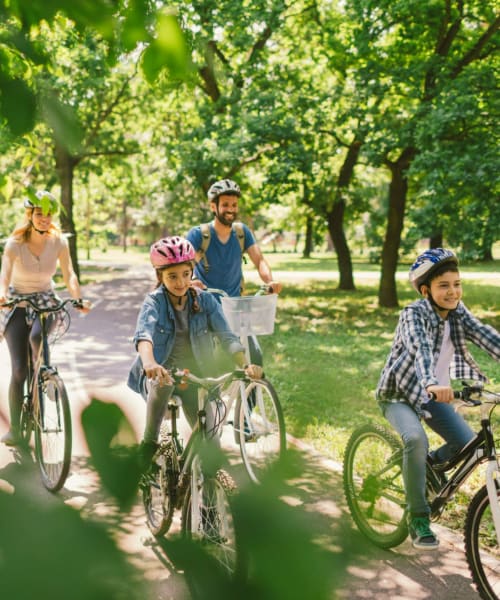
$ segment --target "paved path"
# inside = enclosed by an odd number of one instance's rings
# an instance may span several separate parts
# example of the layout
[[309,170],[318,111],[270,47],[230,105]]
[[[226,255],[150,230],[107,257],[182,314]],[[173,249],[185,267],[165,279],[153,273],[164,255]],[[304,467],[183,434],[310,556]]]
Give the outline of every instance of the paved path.
[[[93,397],[118,403],[127,415],[138,439],[144,424],[144,405],[140,397],[129,390],[124,383],[132,357],[131,339],[139,306],[144,295],[153,285],[149,269],[135,267],[112,280],[91,285],[84,295],[95,302],[95,309],[85,317],[74,316],[70,331],[54,350],[54,359],[68,386],[72,405],[75,443],[71,475],[59,496],[62,501],[80,510],[86,517],[104,521],[116,527],[118,542],[150,582],[153,600],[180,599],[188,596],[182,573],[176,571],[147,529],[139,500],[127,516],[117,515],[116,508],[100,487],[98,479],[89,464],[87,448],[79,424],[79,415]],[[437,527],[442,542],[439,552],[423,554],[416,553],[408,542],[391,551],[383,551],[366,545],[347,517],[342,493],[340,465],[323,458],[297,440],[298,445],[306,460],[306,467],[302,475],[293,484],[285,501],[294,506],[301,506],[318,538],[318,542],[331,549],[332,570],[339,559],[338,548],[348,542],[351,548],[362,548],[362,552],[356,553],[347,568],[348,580],[339,584],[338,597],[350,600],[437,600],[474,600],[478,597],[471,586],[460,538],[445,529]],[[9,361],[5,343],[0,343],[0,435],[5,431],[7,424],[6,388],[9,371]],[[0,446],[0,490],[14,491],[9,475],[13,460],[12,451]],[[40,497],[47,494],[40,488]]]

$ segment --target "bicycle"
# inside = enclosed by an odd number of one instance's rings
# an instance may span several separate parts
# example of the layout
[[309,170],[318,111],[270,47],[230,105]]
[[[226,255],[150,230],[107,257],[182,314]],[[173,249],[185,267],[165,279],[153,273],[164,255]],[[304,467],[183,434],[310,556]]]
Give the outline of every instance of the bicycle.
[[[437,520],[456,492],[476,469],[483,463],[488,463],[485,472],[485,483],[474,496],[468,508],[464,529],[465,552],[472,578],[481,597],[486,600],[500,600],[500,470],[491,421],[493,411],[500,403],[500,394],[485,390],[481,386],[464,384],[462,390],[455,393],[457,405],[480,409],[481,426],[475,437],[456,455],[446,463],[434,464],[429,455],[427,459],[427,493],[431,511],[431,520]],[[350,512],[359,530],[373,543],[382,548],[390,548],[401,544],[408,535],[406,502],[402,476],[403,447],[400,439],[390,430],[377,424],[366,424],[353,432],[346,447],[343,468],[344,492]]]
[[[286,453],[286,432],[283,411],[274,387],[267,379],[254,380],[245,386],[244,381],[236,379],[227,388],[223,396],[229,416],[234,404],[233,425],[235,442],[240,448],[241,458],[251,481],[258,484],[268,469]],[[208,288],[207,291],[220,296],[223,312],[233,332],[239,336],[245,349],[246,361],[250,364],[249,336],[273,333],[277,295],[261,295],[268,290],[268,286],[262,286],[256,296],[229,297],[223,290]]]
[[65,311],[66,329],[69,325],[69,315],[64,309],[69,303],[78,308],[85,306],[82,300],[70,299],[60,300],[51,307],[41,306],[36,303],[36,294],[20,295],[8,300],[3,306],[12,308],[22,303],[28,304],[39,317],[41,325],[41,342],[38,355],[33,357],[29,347],[27,361],[28,368],[21,414],[20,428],[21,438],[25,447],[29,447],[32,435],[34,431],[35,455],[39,468],[43,485],[51,492],[56,492],[64,485],[70,469],[72,448],[72,427],[70,406],[66,389],[63,381],[55,366],[51,365],[49,341],[51,334],[49,327],[50,316],[60,311]]
[[[178,432],[178,411],[181,405],[180,398],[173,393],[168,403],[169,416],[163,420],[158,441],[158,448],[154,454],[151,469],[142,477],[141,486],[148,526],[155,537],[164,536],[170,529],[175,509],[181,509],[181,530],[184,536],[202,541],[210,554],[229,572],[234,572],[240,566],[231,509],[230,497],[236,492],[237,486],[229,473],[221,468],[207,467],[199,450],[209,440],[218,434],[225,415],[225,405],[221,398],[221,389],[235,379],[239,380],[245,377],[244,371],[239,370],[214,378],[199,378],[185,370],[172,370],[171,377],[180,388],[191,382],[198,387],[198,416],[197,423],[184,448]],[[206,425],[206,407],[209,402],[214,402],[216,416],[214,431],[208,431]]]

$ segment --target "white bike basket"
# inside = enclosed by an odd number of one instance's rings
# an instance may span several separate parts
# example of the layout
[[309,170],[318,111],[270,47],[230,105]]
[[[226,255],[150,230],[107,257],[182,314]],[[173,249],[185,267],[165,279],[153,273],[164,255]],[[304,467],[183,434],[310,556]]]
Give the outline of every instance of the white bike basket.
[[238,335],[260,335],[273,334],[278,294],[270,294],[259,296],[223,297],[221,299],[224,314],[232,331]]

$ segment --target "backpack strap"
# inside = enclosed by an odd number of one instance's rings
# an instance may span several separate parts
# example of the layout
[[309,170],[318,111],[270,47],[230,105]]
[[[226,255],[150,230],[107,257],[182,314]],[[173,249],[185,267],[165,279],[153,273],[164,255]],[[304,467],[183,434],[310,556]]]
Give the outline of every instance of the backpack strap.
[[200,228],[202,236],[202,240],[201,245],[199,251],[201,255],[200,259],[203,263],[204,269],[207,273],[209,269],[209,264],[206,256],[206,252],[209,246],[211,238],[210,223],[204,223],[200,225]]
[[[210,227],[211,223],[202,223],[200,227],[202,237],[200,249],[198,250],[201,256],[199,260],[203,262],[205,272],[208,272],[209,268],[210,268],[206,254],[208,248],[211,240],[211,231]],[[244,253],[245,234],[243,224],[242,222],[233,222],[232,229],[235,233],[239,243],[242,259],[245,260]]]
[[244,249],[245,235],[244,231],[243,224],[242,222],[234,222],[232,226],[233,231],[235,231],[240,246],[240,250],[243,258],[244,253]]

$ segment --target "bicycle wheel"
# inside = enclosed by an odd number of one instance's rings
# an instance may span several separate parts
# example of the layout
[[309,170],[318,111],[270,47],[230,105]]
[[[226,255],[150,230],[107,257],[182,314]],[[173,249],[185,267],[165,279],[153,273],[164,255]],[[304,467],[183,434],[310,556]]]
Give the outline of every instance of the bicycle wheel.
[[174,453],[171,443],[166,446],[162,446],[154,458],[151,471],[143,476],[142,492],[143,500],[148,526],[154,536],[158,537],[167,533],[171,525],[175,508],[173,500],[173,492],[176,483],[178,470],[175,469]]
[[253,381],[246,387],[243,400],[239,393],[235,408],[235,438],[239,442],[242,460],[250,478],[254,483],[259,483],[267,470],[282,457],[286,449],[286,437],[285,426],[282,409],[275,391],[271,383],[266,380]]
[[227,472],[220,470],[212,477],[204,477],[199,457],[195,456],[191,468],[191,480],[186,493],[182,509],[181,525],[182,533],[188,538],[200,541],[209,555],[216,559],[230,574],[234,573],[238,566],[234,525],[229,497],[236,491],[236,484],[232,478]]
[[343,466],[343,481],[345,497],[353,519],[361,532],[373,543],[382,548],[390,548],[401,544],[406,538],[408,534],[406,519],[406,504],[402,473],[402,446],[398,438],[384,427],[368,424],[354,431],[351,436],[346,447]]
[[50,491],[55,492],[63,486],[69,472],[71,460],[72,442],[71,413],[66,390],[63,382],[59,375],[55,373],[45,375],[41,374],[38,378],[34,393],[35,445],[35,452],[40,471],[43,484]]
[[[471,574],[480,596],[485,600],[500,600],[500,551],[486,486],[484,486],[476,494],[472,500],[468,510],[465,525],[465,542],[466,556]],[[497,480],[497,500],[500,506],[500,485]]]

